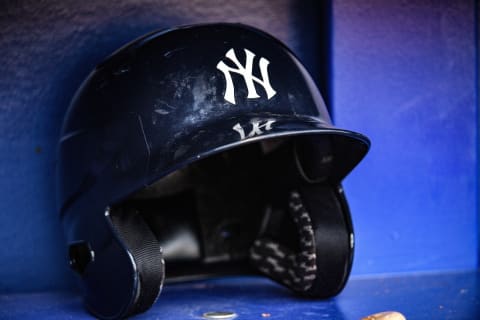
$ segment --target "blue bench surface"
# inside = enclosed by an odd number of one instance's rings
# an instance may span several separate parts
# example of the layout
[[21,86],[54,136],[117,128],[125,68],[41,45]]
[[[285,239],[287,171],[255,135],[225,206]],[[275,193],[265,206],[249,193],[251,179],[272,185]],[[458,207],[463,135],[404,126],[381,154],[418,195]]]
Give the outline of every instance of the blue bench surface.
[[[413,274],[398,276],[353,277],[343,292],[335,298],[322,301],[301,299],[293,295],[286,289],[263,277],[232,277],[166,285],[160,298],[151,310],[134,318],[136,319],[201,319],[204,312],[219,311],[233,311],[239,316],[235,319],[352,319],[358,320],[370,314],[392,310],[401,312],[409,319],[480,319],[480,272],[471,271],[433,274]],[[70,292],[42,292],[44,293],[6,294],[0,296],[0,319],[91,319],[92,317],[84,311],[81,299],[77,294]]]

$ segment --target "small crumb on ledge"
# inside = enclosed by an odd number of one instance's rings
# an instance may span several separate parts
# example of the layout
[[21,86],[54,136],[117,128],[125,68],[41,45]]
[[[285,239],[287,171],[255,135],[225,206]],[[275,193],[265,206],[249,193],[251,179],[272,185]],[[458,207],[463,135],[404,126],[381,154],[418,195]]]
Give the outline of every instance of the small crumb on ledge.
[[398,312],[394,311],[385,311],[387,312],[382,312],[370,315],[367,316],[362,318],[361,320],[406,320],[406,317],[402,314]]

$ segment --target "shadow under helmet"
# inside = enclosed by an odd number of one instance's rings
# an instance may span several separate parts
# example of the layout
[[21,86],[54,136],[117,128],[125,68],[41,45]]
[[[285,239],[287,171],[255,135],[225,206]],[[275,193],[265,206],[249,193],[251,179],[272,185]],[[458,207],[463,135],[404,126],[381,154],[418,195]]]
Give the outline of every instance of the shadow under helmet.
[[355,167],[368,151],[369,141],[364,135],[333,127],[321,96],[310,76],[291,51],[276,39],[254,28],[237,24],[210,24],[184,27],[149,34],[123,47],[97,66],[78,90],[65,117],[59,147],[58,204],[69,248],[70,266],[80,275],[87,309],[98,317],[106,319],[121,318],[145,311],[156,301],[165,279],[189,279],[211,275],[262,273],[303,296],[325,298],[335,295],[344,287],[351,268],[354,244],[350,214],[340,182]]

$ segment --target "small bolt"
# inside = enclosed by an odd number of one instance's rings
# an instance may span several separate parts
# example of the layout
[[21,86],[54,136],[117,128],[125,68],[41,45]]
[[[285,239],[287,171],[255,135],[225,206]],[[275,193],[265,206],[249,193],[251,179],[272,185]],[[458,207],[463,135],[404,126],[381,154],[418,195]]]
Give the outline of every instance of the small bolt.
[[225,311],[216,311],[214,312],[207,312],[203,314],[203,317],[207,319],[232,319],[238,316],[237,315],[235,312]]

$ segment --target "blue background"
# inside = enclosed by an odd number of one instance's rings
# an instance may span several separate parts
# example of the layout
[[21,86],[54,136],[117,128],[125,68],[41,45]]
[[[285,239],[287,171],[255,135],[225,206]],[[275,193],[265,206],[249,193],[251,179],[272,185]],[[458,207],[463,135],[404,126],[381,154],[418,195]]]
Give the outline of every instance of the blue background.
[[55,206],[55,154],[62,118],[76,89],[92,68],[107,55],[122,45],[143,34],[159,28],[200,22],[219,21],[243,22],[261,28],[281,39],[299,55],[320,85],[332,110],[337,125],[364,133],[372,139],[372,149],[366,159],[344,182],[352,211],[357,237],[354,275],[426,271],[476,269],[478,265],[478,88],[477,7],[474,1],[415,1],[341,0],[319,5],[312,1],[126,1],[21,1],[0,2],[0,244],[0,293],[72,288],[73,277],[67,267],[63,237]]

